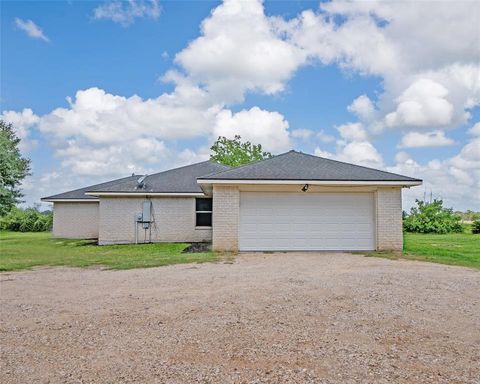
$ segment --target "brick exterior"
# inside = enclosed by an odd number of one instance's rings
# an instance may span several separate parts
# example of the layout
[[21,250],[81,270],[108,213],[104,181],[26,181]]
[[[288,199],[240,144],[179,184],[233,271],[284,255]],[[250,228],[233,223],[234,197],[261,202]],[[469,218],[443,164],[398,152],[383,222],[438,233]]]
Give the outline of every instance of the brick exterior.
[[[154,219],[152,226],[152,242],[197,242],[212,241],[212,228],[195,228],[196,219],[195,210],[195,198],[189,197],[164,197],[158,198],[152,197],[153,208],[152,212]],[[135,216],[142,211],[142,204],[145,198],[141,197],[100,197],[99,230],[99,244],[130,243],[135,242]],[[138,225],[139,242],[144,240],[144,230]]]
[[213,250],[220,251],[238,251],[238,230],[239,224],[240,194],[237,186],[220,186],[214,185],[213,190],[213,240],[212,244]]
[[99,206],[98,202],[90,202],[86,203],[82,202],[77,203],[73,202],[54,202],[53,227],[53,237],[60,238],[85,239],[94,239],[98,238],[98,222]]
[[376,216],[377,238],[377,250],[402,250],[403,246],[402,212],[401,188],[378,188],[376,195]]

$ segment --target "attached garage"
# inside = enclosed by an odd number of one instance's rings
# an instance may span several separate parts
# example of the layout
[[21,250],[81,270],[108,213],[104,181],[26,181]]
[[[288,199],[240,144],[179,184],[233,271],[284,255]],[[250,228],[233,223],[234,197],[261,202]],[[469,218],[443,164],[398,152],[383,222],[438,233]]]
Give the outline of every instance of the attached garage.
[[375,216],[374,193],[326,193],[240,192],[239,243],[239,251],[286,251],[341,250],[375,250]]
[[291,151],[274,157],[198,178],[198,182],[206,194],[213,196],[212,237],[213,250],[220,251],[339,251],[401,250],[403,246],[401,189],[422,184],[421,180],[401,175],[297,152]]

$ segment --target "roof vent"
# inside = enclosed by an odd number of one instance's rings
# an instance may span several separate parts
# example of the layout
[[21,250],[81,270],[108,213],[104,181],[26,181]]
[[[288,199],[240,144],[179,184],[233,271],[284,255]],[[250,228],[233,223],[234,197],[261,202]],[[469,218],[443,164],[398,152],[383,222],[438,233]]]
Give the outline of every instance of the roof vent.
[[141,176],[137,181],[137,185],[136,189],[143,189],[145,185],[144,182],[148,175],[143,175],[145,176]]

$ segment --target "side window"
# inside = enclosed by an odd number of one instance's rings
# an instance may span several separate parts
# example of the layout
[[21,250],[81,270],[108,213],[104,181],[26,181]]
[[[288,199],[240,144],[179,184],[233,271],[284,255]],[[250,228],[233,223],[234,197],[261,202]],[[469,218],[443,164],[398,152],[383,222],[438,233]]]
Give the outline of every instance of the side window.
[[212,227],[212,198],[196,198],[196,227]]

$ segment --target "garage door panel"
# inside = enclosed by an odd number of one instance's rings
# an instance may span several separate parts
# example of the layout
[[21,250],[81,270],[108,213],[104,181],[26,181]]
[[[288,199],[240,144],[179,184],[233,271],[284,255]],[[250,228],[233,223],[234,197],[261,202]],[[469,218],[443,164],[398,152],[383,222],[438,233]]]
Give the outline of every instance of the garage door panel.
[[375,227],[373,197],[373,193],[282,193],[242,192],[240,202],[240,229],[239,234],[240,250],[375,250],[374,241]]

